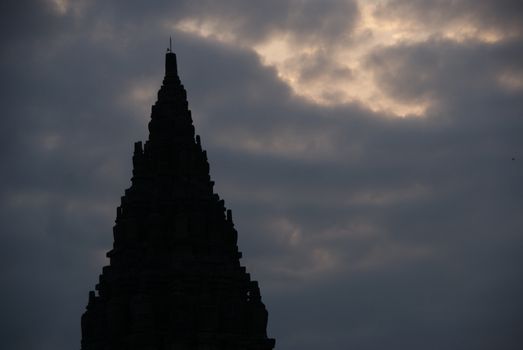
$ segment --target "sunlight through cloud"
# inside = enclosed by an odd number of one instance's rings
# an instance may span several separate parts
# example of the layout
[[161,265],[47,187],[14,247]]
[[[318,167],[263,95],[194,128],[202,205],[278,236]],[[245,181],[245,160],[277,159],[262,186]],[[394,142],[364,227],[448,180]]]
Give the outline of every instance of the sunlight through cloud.
[[[474,41],[489,44],[493,44],[510,37],[510,33],[494,27],[482,27],[477,20],[465,16],[447,19],[440,12],[433,15],[435,19],[426,23],[421,19],[415,20],[413,16],[406,18],[402,11],[415,11],[408,5],[398,6],[392,1],[378,0],[358,1],[359,18],[355,27],[347,26],[345,34],[332,43],[323,42],[321,38],[312,38],[308,40],[299,40],[291,29],[278,29],[256,40],[246,37],[232,24],[221,16],[185,17],[173,25],[175,29],[205,38],[253,50],[259,55],[262,63],[275,68],[279,78],[291,87],[295,94],[319,105],[333,106],[351,103],[356,103],[372,111],[399,117],[414,116],[423,116],[436,102],[429,99],[410,101],[401,100],[391,95],[390,91],[385,91],[374,78],[372,69],[366,63],[368,58],[375,50],[400,45],[421,43],[436,38],[457,42]],[[517,82],[503,78],[501,83],[509,86],[517,86]]]

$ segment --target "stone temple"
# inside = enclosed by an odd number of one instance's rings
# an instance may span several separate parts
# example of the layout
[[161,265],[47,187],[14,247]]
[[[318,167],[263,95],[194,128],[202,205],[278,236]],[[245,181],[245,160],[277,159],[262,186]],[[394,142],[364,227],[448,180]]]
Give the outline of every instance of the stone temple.
[[82,338],[81,350],[266,350],[274,348],[275,340],[267,337],[266,331],[268,314],[261,299],[259,287],[239,261],[242,255],[237,247],[237,235],[230,210],[226,210],[223,200],[213,192],[213,182],[210,178],[207,156],[195,131],[184,88],[178,76],[176,55],[168,49],[165,59],[165,76],[156,102],[152,107],[148,142],[134,144],[132,184],[126,191],[117,210],[113,249],[106,254],[111,263],[104,267],[94,291],[90,292],[86,310],[81,319]]

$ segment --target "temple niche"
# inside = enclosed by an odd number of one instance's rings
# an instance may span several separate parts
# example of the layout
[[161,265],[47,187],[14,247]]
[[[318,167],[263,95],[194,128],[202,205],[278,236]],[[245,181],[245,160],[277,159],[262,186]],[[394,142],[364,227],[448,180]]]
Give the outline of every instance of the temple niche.
[[138,142],[134,144],[132,183],[125,193],[116,212],[113,249],[106,254],[111,263],[104,267],[94,291],[89,292],[88,304],[81,320],[82,335],[81,350],[268,350],[274,348],[275,340],[268,338],[266,331],[268,314],[262,301],[258,284],[240,263],[241,254],[237,245],[237,234],[230,211],[213,189],[207,156],[195,131],[184,88],[178,77],[176,55],[168,49],[165,59],[165,76],[156,102],[153,106],[149,125],[149,138],[144,144]]

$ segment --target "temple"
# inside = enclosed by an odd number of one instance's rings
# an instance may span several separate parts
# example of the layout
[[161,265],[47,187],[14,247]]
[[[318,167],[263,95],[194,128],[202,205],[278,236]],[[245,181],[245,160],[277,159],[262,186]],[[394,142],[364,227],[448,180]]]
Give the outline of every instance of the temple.
[[114,239],[113,249],[108,252],[109,265],[104,267],[94,291],[90,292],[86,310],[81,319],[82,338],[81,350],[268,350],[274,348],[275,340],[267,337],[266,331],[268,314],[262,301],[258,285],[240,264],[241,255],[237,245],[237,235],[230,210],[226,210],[224,202],[213,190],[213,182],[210,178],[207,156],[195,131],[184,88],[178,76],[176,55],[169,49],[165,58],[165,76],[156,102],[152,107],[148,142],[134,144],[132,183],[121,199],[113,229]]

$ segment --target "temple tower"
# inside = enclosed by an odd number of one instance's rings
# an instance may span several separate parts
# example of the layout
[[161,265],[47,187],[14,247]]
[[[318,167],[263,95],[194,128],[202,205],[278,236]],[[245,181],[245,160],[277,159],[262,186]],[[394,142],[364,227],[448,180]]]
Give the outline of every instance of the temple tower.
[[82,333],[81,350],[269,350],[274,348],[275,340],[267,337],[266,330],[268,313],[261,299],[258,283],[252,280],[239,260],[242,256],[237,247],[237,235],[230,210],[226,210],[223,200],[213,192],[213,182],[210,178],[207,156],[195,131],[184,88],[178,77],[176,55],[168,49],[165,59],[165,76],[156,102],[152,107],[148,142],[134,144],[132,184],[121,199],[113,229],[114,237],[113,249],[106,254],[111,263],[104,267],[94,291],[90,291],[88,304],[81,320]]

